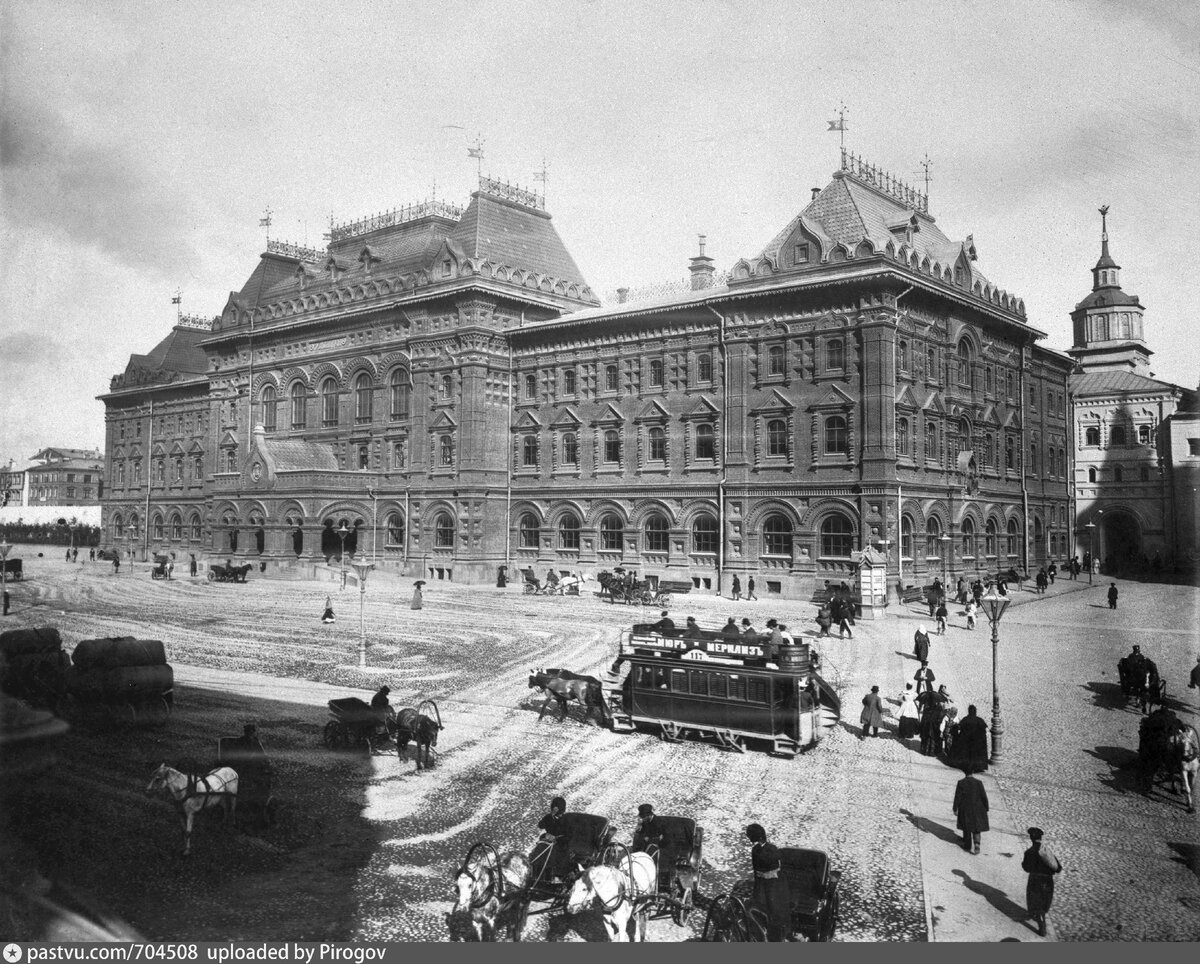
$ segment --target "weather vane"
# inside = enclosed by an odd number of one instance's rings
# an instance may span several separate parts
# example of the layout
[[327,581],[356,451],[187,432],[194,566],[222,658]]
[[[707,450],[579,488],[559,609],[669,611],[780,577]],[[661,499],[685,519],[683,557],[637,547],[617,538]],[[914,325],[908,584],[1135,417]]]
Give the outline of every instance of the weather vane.
[[838,113],[838,119],[829,121],[828,131],[837,131],[840,135],[840,147],[844,152],[844,136],[847,129],[846,119],[847,111],[846,105],[842,101]]
[[264,212],[264,216],[260,218],[259,225],[267,229],[267,239],[269,242],[269,233],[272,222],[272,209],[268,206]]
[[484,155],[484,143],[480,135],[477,134],[476,142],[474,147],[468,147],[468,157],[477,159],[477,177],[482,178],[482,162]]
[[534,172],[533,177],[535,181],[541,181],[543,186],[542,193],[542,200],[543,206],[545,205],[546,189],[548,178],[548,170],[545,157],[543,157],[541,170]]

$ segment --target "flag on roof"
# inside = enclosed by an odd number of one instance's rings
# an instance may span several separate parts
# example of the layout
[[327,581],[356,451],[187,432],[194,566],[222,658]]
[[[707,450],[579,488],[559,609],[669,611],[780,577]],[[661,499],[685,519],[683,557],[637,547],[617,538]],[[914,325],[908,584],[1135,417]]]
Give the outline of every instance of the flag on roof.
[[171,302],[173,304],[181,304],[181,295],[177,294],[177,295],[173,296]]
[[474,148],[468,147],[468,158],[483,158],[483,151],[482,147],[478,147]]
[[840,118],[838,119],[829,121],[828,131],[843,131],[847,130],[846,123],[844,118]]

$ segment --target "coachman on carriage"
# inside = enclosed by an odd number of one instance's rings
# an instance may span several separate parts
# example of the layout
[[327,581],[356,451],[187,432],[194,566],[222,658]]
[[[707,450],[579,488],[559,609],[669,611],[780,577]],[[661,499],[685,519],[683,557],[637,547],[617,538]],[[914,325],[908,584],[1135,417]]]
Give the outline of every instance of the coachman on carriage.
[[1200,740],[1194,727],[1183,723],[1170,709],[1160,707],[1141,720],[1139,728],[1138,769],[1144,792],[1150,792],[1156,785],[1166,785],[1169,781],[1172,793],[1182,790],[1184,795],[1188,812],[1194,813],[1193,791],[1195,779],[1200,767]]
[[1149,713],[1155,704],[1162,705],[1166,697],[1166,682],[1161,678],[1156,663],[1141,653],[1139,646],[1134,645],[1130,654],[1122,658],[1118,664],[1118,673],[1122,692],[1127,700],[1135,700],[1140,703],[1142,714]]

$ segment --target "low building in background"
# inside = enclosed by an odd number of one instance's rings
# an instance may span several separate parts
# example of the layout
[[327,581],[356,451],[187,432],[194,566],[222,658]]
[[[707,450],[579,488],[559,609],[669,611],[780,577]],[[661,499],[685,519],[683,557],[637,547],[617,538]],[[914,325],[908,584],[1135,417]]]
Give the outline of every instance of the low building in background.
[[32,457],[32,464],[25,470],[26,494],[25,504],[29,506],[60,506],[64,507],[100,505],[104,494],[104,478],[105,462],[103,453],[98,450],[82,450],[59,448],[45,448]]

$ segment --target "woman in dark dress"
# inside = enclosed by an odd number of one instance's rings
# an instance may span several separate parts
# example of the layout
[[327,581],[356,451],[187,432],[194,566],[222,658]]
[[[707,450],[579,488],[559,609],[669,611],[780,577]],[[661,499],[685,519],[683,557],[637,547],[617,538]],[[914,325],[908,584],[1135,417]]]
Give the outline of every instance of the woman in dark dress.
[[783,877],[780,858],[777,848],[767,840],[767,836],[763,827],[755,822],[746,828],[747,838],[752,842],[751,859],[754,876],[752,902],[764,910],[767,916],[767,941],[780,942],[789,940],[791,928],[790,896],[786,879]]
[[914,635],[914,655],[923,663],[928,661],[930,641],[924,625],[921,624]]
[[328,624],[333,623],[335,620],[334,614],[331,602],[331,596],[326,596],[325,607],[322,616],[322,622]]

